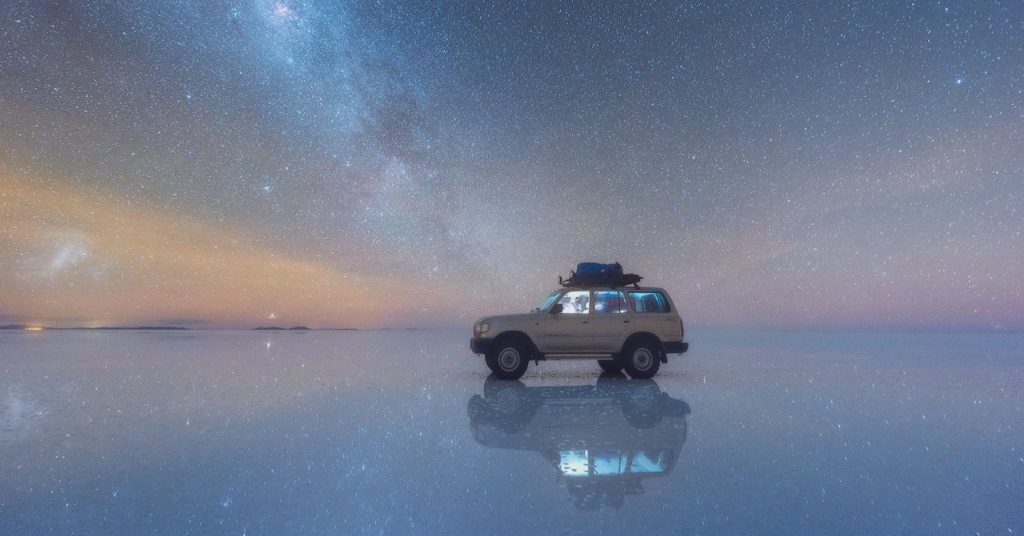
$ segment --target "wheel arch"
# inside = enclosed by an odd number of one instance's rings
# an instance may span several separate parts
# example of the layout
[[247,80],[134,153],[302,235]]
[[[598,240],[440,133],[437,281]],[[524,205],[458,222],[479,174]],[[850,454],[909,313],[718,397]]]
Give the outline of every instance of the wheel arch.
[[531,360],[535,358],[538,352],[536,345],[529,336],[525,332],[517,330],[509,330],[501,333],[494,338],[494,342],[491,348],[498,348],[504,341],[511,340],[515,340],[523,343],[526,347],[530,355],[527,356],[527,360]]
[[657,352],[659,360],[663,363],[667,363],[667,355],[664,350],[661,340],[655,334],[645,331],[631,333],[623,342],[619,351],[620,354],[633,343],[637,341],[643,341],[652,344]]

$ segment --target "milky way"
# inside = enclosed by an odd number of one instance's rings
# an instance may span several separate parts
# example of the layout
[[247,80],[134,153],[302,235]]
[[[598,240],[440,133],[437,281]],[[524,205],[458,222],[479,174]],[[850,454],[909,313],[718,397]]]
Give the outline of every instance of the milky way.
[[219,2],[57,3],[8,1],[0,26],[0,321],[57,325],[168,324],[217,327],[263,325],[464,327],[479,315],[530,309],[579,261],[616,262],[672,292],[690,326],[886,329],[1024,329],[1024,5],[1019,2],[731,3],[354,3],[282,1]]

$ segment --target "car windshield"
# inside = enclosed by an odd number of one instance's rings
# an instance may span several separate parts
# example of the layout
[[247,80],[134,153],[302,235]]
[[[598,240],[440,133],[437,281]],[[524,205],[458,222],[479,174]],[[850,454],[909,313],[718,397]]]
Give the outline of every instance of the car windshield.
[[560,291],[556,290],[546,297],[541,305],[537,310],[543,311],[550,307],[560,293]]

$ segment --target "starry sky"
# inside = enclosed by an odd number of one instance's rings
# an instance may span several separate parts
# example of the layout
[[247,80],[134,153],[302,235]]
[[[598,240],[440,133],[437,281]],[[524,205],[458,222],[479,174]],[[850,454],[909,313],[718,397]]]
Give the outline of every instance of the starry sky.
[[947,330],[1023,330],[1024,309],[1024,3],[1015,1],[913,2],[355,2],[285,0],[124,2],[9,0],[0,14],[0,324],[113,325],[376,327],[466,327],[480,315],[531,310],[578,261],[619,262],[672,294],[689,328]]

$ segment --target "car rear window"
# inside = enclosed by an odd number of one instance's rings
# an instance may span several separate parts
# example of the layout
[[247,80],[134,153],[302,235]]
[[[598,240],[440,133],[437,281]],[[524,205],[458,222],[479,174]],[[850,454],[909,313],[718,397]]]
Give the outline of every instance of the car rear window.
[[671,311],[667,300],[661,292],[629,292],[629,298],[634,310],[639,313],[666,313]]

